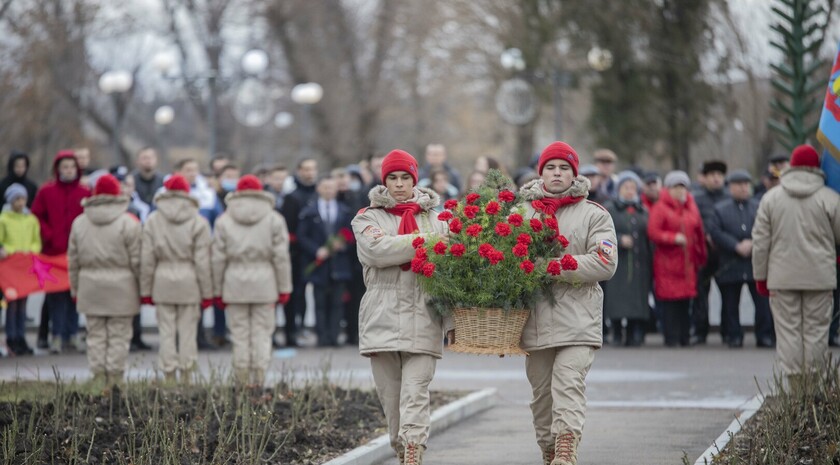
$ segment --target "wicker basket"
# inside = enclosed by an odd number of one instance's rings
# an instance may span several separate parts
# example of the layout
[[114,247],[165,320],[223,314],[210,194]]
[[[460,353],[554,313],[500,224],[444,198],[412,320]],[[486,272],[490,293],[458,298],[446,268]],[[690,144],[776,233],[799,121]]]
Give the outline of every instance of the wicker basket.
[[453,313],[455,332],[455,343],[449,346],[450,351],[463,353],[489,355],[529,355],[519,347],[523,329],[530,313],[528,309],[510,310],[506,311],[499,308],[454,308]]

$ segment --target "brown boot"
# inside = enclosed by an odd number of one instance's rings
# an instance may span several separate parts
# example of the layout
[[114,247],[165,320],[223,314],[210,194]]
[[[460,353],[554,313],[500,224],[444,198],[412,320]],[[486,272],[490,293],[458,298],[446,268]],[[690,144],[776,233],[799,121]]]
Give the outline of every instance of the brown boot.
[[554,452],[555,457],[551,464],[552,465],[577,465],[577,450],[578,440],[573,433],[569,432],[560,433],[556,438]]
[[549,447],[544,448],[542,452],[543,454],[543,465],[551,465],[555,457],[555,451],[554,446],[547,446]]
[[403,463],[406,465],[422,465],[422,455],[426,448],[426,446],[414,443],[410,443],[405,446],[404,461]]

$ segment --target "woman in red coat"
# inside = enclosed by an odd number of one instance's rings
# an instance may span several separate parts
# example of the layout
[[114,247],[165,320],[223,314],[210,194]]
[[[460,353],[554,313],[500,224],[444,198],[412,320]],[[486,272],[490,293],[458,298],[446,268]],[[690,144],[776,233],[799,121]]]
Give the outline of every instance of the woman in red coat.
[[689,333],[690,327],[689,310],[690,300],[696,296],[696,285],[697,271],[706,262],[706,250],[702,220],[693,198],[688,191],[690,180],[684,171],[673,171],[666,176],[659,201],[652,207],[648,225],[648,236],[655,246],[653,263],[654,285],[654,293],[658,307],[661,311],[666,346],[689,346]]

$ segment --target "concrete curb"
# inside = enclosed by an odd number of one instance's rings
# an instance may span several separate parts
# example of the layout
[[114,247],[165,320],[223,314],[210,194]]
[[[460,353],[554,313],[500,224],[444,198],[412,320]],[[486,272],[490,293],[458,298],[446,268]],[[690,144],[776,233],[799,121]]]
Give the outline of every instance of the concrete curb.
[[[457,423],[476,414],[494,406],[496,402],[497,388],[485,388],[444,406],[436,410],[431,417],[431,434],[436,435]],[[386,460],[392,457],[394,453],[390,445],[390,440],[387,433],[328,462],[323,465],[368,465]]]
[[713,464],[714,455],[724,449],[733,436],[739,432],[743,424],[747,422],[760,408],[764,401],[763,395],[756,395],[739,408],[740,412],[727,428],[695,462],[694,465],[708,465]]

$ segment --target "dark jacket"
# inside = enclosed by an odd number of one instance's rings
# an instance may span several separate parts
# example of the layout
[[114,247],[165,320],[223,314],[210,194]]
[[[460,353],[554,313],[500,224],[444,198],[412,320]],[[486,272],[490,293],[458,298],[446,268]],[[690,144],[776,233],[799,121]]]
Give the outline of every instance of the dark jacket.
[[[725,188],[718,191],[711,191],[702,187],[693,193],[695,203],[702,219],[704,230],[708,230],[710,224],[713,220],[715,215],[715,205],[729,198],[729,193]],[[707,267],[716,267],[718,263],[718,255],[713,246],[709,251]],[[707,242],[708,246],[714,245]]]
[[298,187],[292,192],[286,195],[280,212],[286,221],[290,235],[290,248],[289,248],[293,269],[299,265],[300,252],[298,244],[297,232],[299,219],[302,211],[307,207],[310,200],[317,198],[314,185],[308,186],[304,185],[303,186],[296,176],[295,181]]
[[82,200],[91,196],[90,190],[79,183],[80,175],[73,181],[68,183],[59,180],[58,165],[65,158],[76,160],[72,152],[66,151],[58,153],[54,160],[53,165],[54,180],[44,184],[36,194],[32,207],[32,213],[39,219],[42,241],[42,252],[47,255],[58,255],[66,253],[72,224],[75,219],[83,213]]
[[[30,160],[27,154],[17,151],[13,151],[10,155],[7,166],[7,174],[0,182],[0,203],[5,202],[5,194],[8,187],[15,183],[21,184],[26,190],[28,195],[27,202],[27,206],[31,208],[38,189],[37,185],[27,177],[30,166]],[[16,176],[13,169],[15,162],[20,159],[26,160],[26,171],[22,177]]]
[[[449,174],[449,182],[460,191],[462,187],[462,182],[460,174],[457,169],[445,162],[442,168]],[[430,165],[426,165],[421,167],[418,174],[418,179],[422,182],[427,179],[428,187],[430,187],[430,177],[433,169]]]
[[163,186],[164,179],[163,175],[157,172],[154,173],[152,178],[147,180],[142,177],[138,169],[133,172],[133,176],[135,183],[135,190],[142,201],[148,205],[153,206],[154,197]]
[[753,274],[751,257],[743,257],[735,252],[736,245],[743,240],[752,238],[752,228],[757,214],[759,202],[752,198],[745,201],[739,201],[729,198],[717,204],[714,209],[715,213],[708,227],[708,232],[712,237],[720,256],[720,265],[715,275],[716,281],[721,284],[731,284],[748,282],[753,280]]
[[[616,232],[618,251],[618,263],[615,275],[605,284],[605,296],[604,313],[606,318],[613,319],[629,318],[647,320],[650,315],[648,297],[652,284],[652,248],[648,239],[647,229],[648,225],[648,213],[640,204],[628,205],[613,199],[605,206],[612,217]],[[622,248],[621,235],[630,235],[633,239],[633,246],[629,248]]]
[[[297,234],[301,257],[300,263],[304,270],[316,261],[316,253],[319,248],[326,245],[329,238],[335,235],[342,235],[341,231],[342,227],[351,233],[351,223],[355,212],[351,212],[348,207],[340,202],[337,202],[338,208],[337,217],[331,229],[319,215],[317,199],[309,203],[301,212],[298,223]],[[305,280],[317,286],[327,285],[332,282],[339,281],[349,281],[352,276],[352,267],[349,255],[349,246],[342,251],[336,252],[333,256],[319,265],[309,274],[304,276]]]

